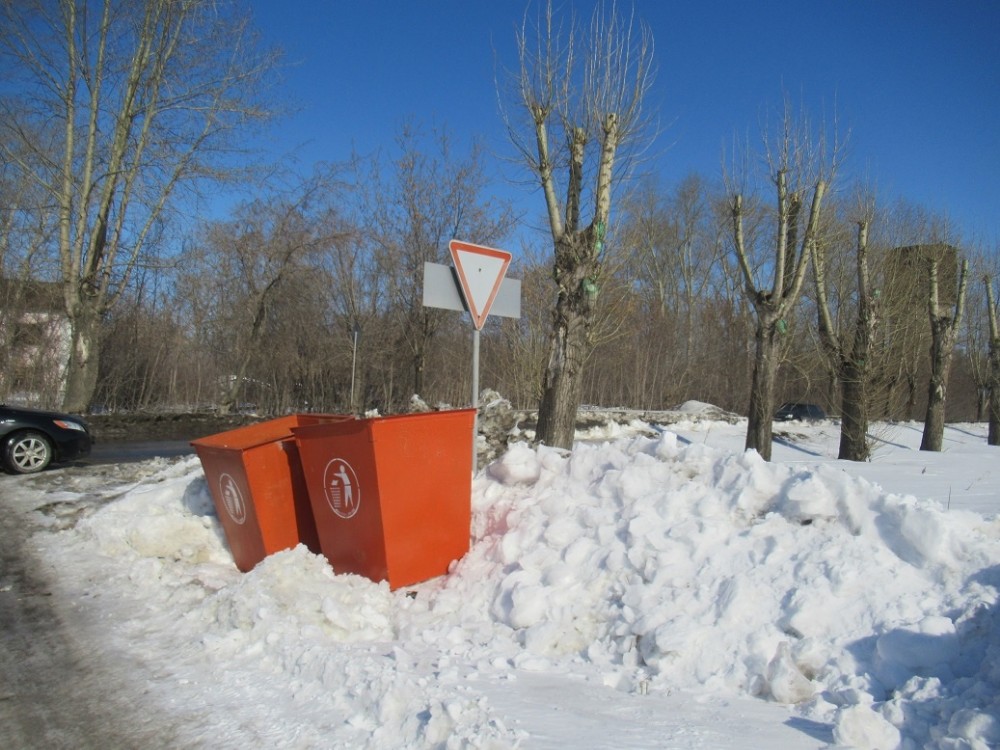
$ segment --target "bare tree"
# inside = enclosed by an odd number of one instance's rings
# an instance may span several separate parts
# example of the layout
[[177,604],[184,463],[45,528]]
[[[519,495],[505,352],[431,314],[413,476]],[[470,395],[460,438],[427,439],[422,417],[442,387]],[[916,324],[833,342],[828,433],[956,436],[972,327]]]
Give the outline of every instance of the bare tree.
[[85,411],[93,395],[98,374],[100,318],[118,299],[181,188],[232,172],[222,157],[231,152],[231,136],[249,122],[262,120],[268,113],[256,98],[263,78],[272,66],[273,56],[256,52],[248,20],[231,2],[79,0],[3,0],[0,10],[0,56],[9,84],[0,105],[0,155],[35,183],[48,198],[39,208],[39,222],[54,228],[58,273],[72,334],[63,406],[70,411]]
[[[185,287],[199,286],[199,278],[208,280],[207,295],[214,311],[207,323],[215,333],[214,344],[217,358],[225,367],[219,411],[228,414],[240,400],[259,401],[245,396],[248,391],[266,389],[272,391],[267,399],[275,409],[294,400],[292,394],[277,392],[297,377],[288,377],[288,367],[306,361],[322,362],[325,358],[318,355],[319,343],[327,338],[324,332],[324,312],[313,280],[331,246],[350,234],[351,229],[342,222],[336,203],[335,171],[321,170],[287,193],[259,199],[238,208],[234,220],[209,224],[204,240],[190,249]],[[304,346],[311,350],[302,358],[298,350]]]
[[985,275],[984,280],[986,292],[989,326],[989,377],[988,384],[989,388],[988,415],[989,424],[988,433],[988,444],[994,446],[1000,445],[1000,326],[998,326],[998,317],[991,275]]
[[650,309],[662,323],[669,319],[677,329],[680,345],[677,360],[687,376],[694,365],[700,337],[698,319],[706,301],[716,289],[723,266],[724,244],[716,226],[707,186],[700,176],[693,174],[687,176],[668,193],[662,194],[645,185],[627,198],[623,205],[624,242],[631,248],[638,283],[652,297]]
[[395,317],[397,336],[391,347],[408,353],[412,389],[406,398],[416,393],[423,395],[426,361],[429,347],[448,313],[422,306],[421,288],[424,262],[446,262],[449,240],[459,238],[487,245],[500,244],[514,222],[508,202],[486,197],[487,176],[482,145],[477,141],[472,143],[467,155],[456,155],[451,134],[444,128],[435,130],[428,140],[418,126],[408,122],[401,125],[396,138],[397,151],[392,161],[389,176],[383,176],[379,159],[374,159],[361,191],[365,199],[358,223],[366,227],[365,241],[371,244],[373,256],[377,261],[388,311]]
[[766,460],[771,460],[772,416],[774,412],[774,387],[778,364],[777,338],[787,330],[787,318],[798,299],[817,231],[819,213],[826,186],[823,180],[814,185],[807,229],[799,246],[789,243],[789,236],[796,237],[792,227],[797,222],[801,201],[789,194],[786,171],[779,170],[776,175],[779,232],[770,288],[758,288],[749,262],[743,234],[743,199],[741,195],[734,196],[732,206],[734,241],[745,283],[745,293],[753,305],[757,318],[755,337],[755,364],[748,411],[747,449],[754,449]]
[[964,307],[968,268],[968,259],[961,260],[956,297],[953,305],[942,305],[939,284],[939,270],[942,257],[949,258],[948,248],[942,253],[930,252],[928,260],[929,269],[928,310],[931,328],[930,375],[928,386],[928,400],[923,434],[920,449],[928,451],[941,451],[943,447],[943,437],[947,383],[954,348],[960,328]]
[[[721,353],[726,339],[742,337],[742,325],[730,331],[733,315],[719,315],[726,302],[726,244],[729,216],[717,212],[718,201],[703,178],[692,173],[667,190],[645,179],[619,202],[619,219],[615,222],[617,239],[611,250],[621,245],[626,259],[618,276],[628,298],[623,314],[629,318],[623,326],[631,335],[621,340],[597,345],[588,376],[588,383],[599,378],[620,390],[605,394],[588,389],[584,397],[599,403],[615,401],[654,410],[668,407],[685,398],[713,399],[719,403],[714,381],[732,377],[735,361]],[[727,380],[725,390],[732,388],[732,380]],[[720,362],[729,363],[722,373]]]
[[[628,165],[627,149],[640,143],[646,127],[642,104],[652,81],[653,40],[648,27],[632,18],[621,17],[613,4],[609,11],[601,4],[595,10],[586,34],[571,19],[567,27],[558,26],[551,2],[547,3],[534,26],[526,19],[517,35],[519,70],[516,76],[518,109],[527,117],[523,127],[507,117],[508,132],[514,145],[542,191],[553,249],[553,278],[558,289],[552,317],[549,357],[543,380],[536,439],[546,444],[567,448],[572,445],[576,413],[580,402],[583,368],[592,347],[592,329],[611,212],[613,183]],[[592,202],[590,211],[583,207],[588,194]]]
[[94,395],[95,402],[110,409],[144,410],[165,405],[175,406],[179,403],[174,400],[177,372],[186,344],[176,313],[176,305],[165,275],[158,270],[145,270],[133,275],[132,289],[110,310],[103,316],[101,331],[102,353],[98,385]]
[[359,231],[343,241],[334,240],[324,258],[329,280],[327,312],[329,326],[335,339],[349,344],[351,376],[348,401],[348,411],[359,412],[364,410],[369,371],[374,376],[384,362],[383,355],[393,349],[391,341],[383,335],[386,327],[382,314],[385,308],[383,296],[384,291],[375,255],[363,240],[363,233]]
[[[927,325],[928,255],[936,245],[955,244],[952,229],[947,218],[923,207],[900,200],[880,212],[879,228],[887,251],[883,259],[881,279],[883,295],[881,327],[887,344],[882,360],[876,388],[882,416],[898,419],[919,419],[924,413],[925,384],[929,366],[927,354],[931,345],[931,331]],[[950,304],[954,301],[957,263],[945,264],[942,281]]]
[[741,190],[733,190],[730,205],[734,246],[744,285],[744,294],[753,306],[756,316],[754,367],[749,403],[746,448],[755,450],[766,460],[770,460],[771,452],[775,381],[779,363],[779,339],[787,332],[791,315],[799,298],[809,261],[818,240],[822,203],[836,167],[838,155],[837,144],[828,154],[825,138],[813,139],[807,118],[795,123],[786,103],[780,135],[776,143],[765,142],[768,151],[767,160],[776,192],[775,230],[771,238],[770,252],[764,254],[759,270],[770,271],[771,279],[767,286],[759,284],[744,230],[744,222],[747,211]]
[[878,295],[872,285],[868,259],[868,235],[871,213],[867,212],[857,223],[857,235],[854,255],[857,276],[855,316],[852,334],[849,340],[839,334],[834,323],[829,300],[826,274],[828,265],[826,243],[818,241],[814,247],[814,269],[820,338],[841,388],[841,438],[838,458],[863,462],[871,456],[867,437],[870,403],[869,390],[878,322]]

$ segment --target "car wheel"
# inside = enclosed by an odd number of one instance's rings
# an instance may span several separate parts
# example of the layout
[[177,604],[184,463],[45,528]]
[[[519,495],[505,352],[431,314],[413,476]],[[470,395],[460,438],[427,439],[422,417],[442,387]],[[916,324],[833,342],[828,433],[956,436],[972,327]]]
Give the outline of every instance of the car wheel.
[[50,442],[42,433],[30,431],[19,433],[8,439],[4,445],[3,452],[3,461],[6,468],[13,473],[24,474],[39,472],[46,468],[52,460],[53,450]]

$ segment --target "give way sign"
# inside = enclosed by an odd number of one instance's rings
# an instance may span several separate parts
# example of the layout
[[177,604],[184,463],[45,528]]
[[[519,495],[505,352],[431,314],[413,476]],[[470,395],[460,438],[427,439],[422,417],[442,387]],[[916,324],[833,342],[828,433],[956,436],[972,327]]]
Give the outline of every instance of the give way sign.
[[509,252],[452,239],[449,243],[449,249],[462,292],[472,318],[476,330],[482,329],[499,291],[512,257]]

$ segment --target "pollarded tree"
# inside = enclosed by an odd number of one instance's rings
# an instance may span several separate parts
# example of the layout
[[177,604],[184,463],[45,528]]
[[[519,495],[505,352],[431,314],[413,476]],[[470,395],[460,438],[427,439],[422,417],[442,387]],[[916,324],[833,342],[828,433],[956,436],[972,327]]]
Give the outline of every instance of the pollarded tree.
[[[571,19],[566,28],[558,25],[550,1],[533,27],[526,19],[517,36],[519,63],[516,106],[526,116],[523,127],[506,118],[510,138],[543,193],[553,252],[552,275],[557,288],[536,434],[539,442],[563,448],[571,447],[582,390],[584,365],[593,346],[592,332],[611,211],[613,183],[629,163],[624,154],[639,142],[647,128],[642,104],[652,81],[653,39],[647,26],[598,4],[586,33]],[[589,197],[590,209],[583,207]]]
[[748,428],[745,448],[756,450],[766,461],[771,459],[772,417],[774,410],[774,388],[778,365],[778,339],[787,329],[787,320],[799,297],[818,228],[819,213],[827,184],[821,180],[813,185],[808,222],[800,244],[794,240],[802,198],[789,190],[787,171],[780,169],[776,174],[778,230],[770,287],[759,287],[749,261],[743,233],[743,196],[738,194],[733,197],[732,208],[734,242],[745,284],[744,290],[756,313],[755,360],[748,412]]
[[[883,207],[879,214],[879,233],[884,251],[880,263],[882,296],[880,325],[886,346],[880,358],[875,397],[880,406],[874,413],[893,419],[918,419],[922,412],[921,393],[928,369],[927,354],[931,346],[931,332],[927,323],[928,259],[934,248],[957,243],[947,217],[906,201],[900,200]],[[948,305],[954,302],[958,267],[954,257],[943,268],[938,284]]]
[[258,98],[263,77],[272,68],[273,56],[256,52],[248,18],[232,2],[188,0],[3,0],[0,4],[0,63],[4,67],[5,89],[0,105],[0,156],[33,181],[48,199],[37,205],[35,223],[51,227],[64,305],[72,330],[63,407],[71,411],[85,411],[95,390],[99,361],[100,319],[119,298],[182,187],[231,174],[232,135],[248,123],[268,115]]
[[849,337],[838,332],[833,320],[828,293],[827,273],[828,263],[825,243],[819,242],[815,244],[813,264],[821,343],[829,358],[841,390],[841,438],[838,458],[862,462],[871,456],[867,435],[870,407],[870,388],[878,322],[878,291],[873,288],[868,259],[868,236],[871,215],[867,213],[857,221],[857,233],[854,256],[857,275],[854,325]]
[[928,386],[928,400],[923,434],[920,449],[928,451],[941,451],[943,447],[943,437],[947,383],[954,349],[963,316],[968,268],[968,260],[961,259],[956,296],[953,304],[942,304],[939,281],[941,260],[953,257],[951,247],[940,246],[928,248],[929,283],[928,290],[928,308],[931,330],[930,375]]
[[[756,319],[754,364],[749,404],[746,448],[755,450],[766,460],[770,460],[775,383],[780,354],[779,339],[788,330],[788,322],[799,298],[808,265],[818,239],[822,204],[837,163],[838,149],[827,152],[825,139],[813,139],[807,119],[796,124],[786,106],[780,135],[776,143],[766,143],[767,162],[776,192],[775,225],[768,250],[758,257],[755,269],[753,250],[746,241],[744,222],[747,213],[742,190],[732,188],[730,202],[734,247],[744,284],[744,294],[754,308]],[[758,274],[771,273],[768,284],[758,282]]]

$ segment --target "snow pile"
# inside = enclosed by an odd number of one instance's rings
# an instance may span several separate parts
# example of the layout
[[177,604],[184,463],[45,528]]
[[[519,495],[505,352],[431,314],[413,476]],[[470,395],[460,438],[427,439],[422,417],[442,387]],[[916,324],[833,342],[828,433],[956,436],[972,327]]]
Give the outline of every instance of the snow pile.
[[[839,742],[864,745],[863,735],[896,736],[896,743],[872,740],[871,747],[895,746],[901,733],[923,747],[948,746],[950,740],[992,741],[1000,726],[1000,622],[997,617],[997,591],[1000,586],[1000,523],[970,512],[944,512],[937,504],[891,495],[829,467],[797,468],[765,463],[755,453],[723,454],[701,445],[682,447],[669,432],[658,441],[638,439],[598,447],[579,445],[571,456],[516,446],[477,483],[479,543],[459,571],[476,570],[479,584],[490,567],[488,600],[493,617],[515,630],[526,651],[540,656],[579,653],[609,673],[608,683],[621,687],[649,678],[652,689],[699,688],[739,690],[785,703],[808,703],[811,716],[836,719]],[[508,488],[498,499],[494,482]]]
[[570,675],[618,695],[751,695],[765,701],[796,705],[799,716],[831,727],[830,738],[841,745],[886,748],[985,748],[1000,743],[1000,520],[890,493],[828,465],[767,464],[754,453],[736,453],[685,442],[669,431],[657,438],[621,437],[603,444],[578,444],[572,453],[517,444],[473,480],[473,547],[448,576],[399,592],[354,576],[336,576],[324,560],[301,547],[272,556],[247,575],[233,567],[196,458],[171,465],[60,535],[41,535],[70,592],[105,591],[100,604],[108,647],[170,657],[151,693],[170,705],[195,705],[213,721],[191,722],[189,742],[248,734],[274,747],[511,747],[531,740],[490,701],[496,687],[526,674]]

